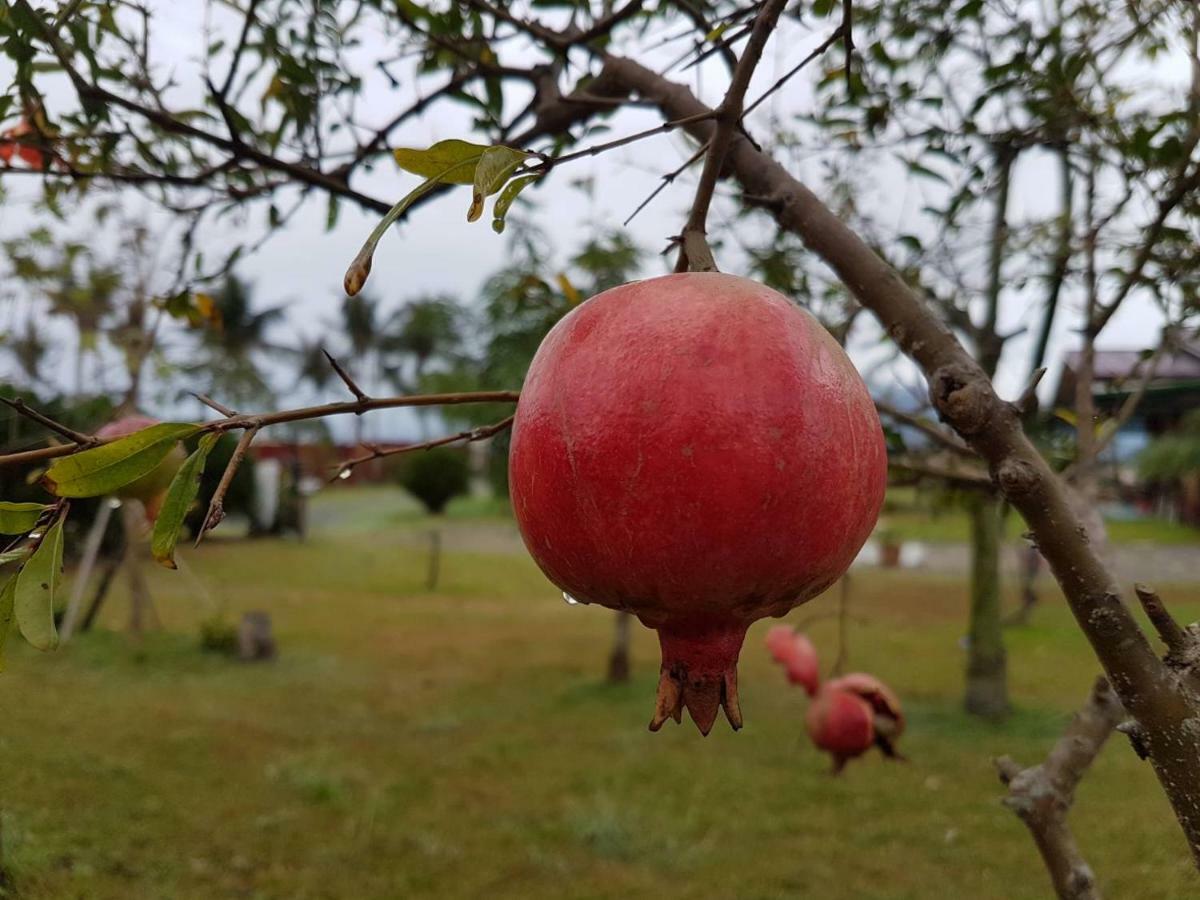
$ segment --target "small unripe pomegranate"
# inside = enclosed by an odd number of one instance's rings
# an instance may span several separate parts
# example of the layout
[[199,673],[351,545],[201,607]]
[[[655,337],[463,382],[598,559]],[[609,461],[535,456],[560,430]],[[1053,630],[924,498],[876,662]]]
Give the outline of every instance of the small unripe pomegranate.
[[[186,453],[181,445],[177,444],[155,469],[133,482],[120,488],[116,493],[119,498],[137,500],[142,504],[148,521],[153,523],[156,519],[160,508],[172,480],[186,458]],[[108,423],[96,432],[97,437],[106,440],[117,439],[158,424],[159,420],[143,415],[133,414]]]
[[789,682],[803,686],[809,696],[813,696],[817,691],[820,679],[818,659],[815,647],[806,635],[787,625],[777,625],[770,629],[766,637],[766,645],[774,660],[783,666]]
[[687,708],[702,733],[708,733],[721,707],[735,730],[742,724],[735,666],[749,623],[766,616],[780,616],[825,590],[843,574],[869,535],[883,499],[887,463],[882,430],[867,389],[846,355],[815,319],[783,296],[750,280],[717,273],[687,273],[614,287],[580,305],[551,329],[531,364],[516,412],[510,457],[510,485],[516,519],[529,552],[551,581],[576,600],[631,612],[660,635],[662,664],[652,731]]
[[864,754],[874,745],[888,758],[900,758],[895,746],[896,739],[902,734],[905,724],[899,700],[883,683],[873,676],[863,673],[853,673],[822,684],[806,713],[806,729],[815,746],[833,756],[833,773],[838,774],[848,760]]

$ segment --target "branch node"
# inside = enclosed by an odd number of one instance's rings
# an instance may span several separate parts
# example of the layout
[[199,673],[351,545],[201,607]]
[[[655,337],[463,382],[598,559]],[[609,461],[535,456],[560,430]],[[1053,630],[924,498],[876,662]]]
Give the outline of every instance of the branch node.
[[359,402],[364,402],[369,399],[368,395],[362,390],[348,373],[336,359],[326,350],[323,347],[321,351],[331,365],[335,372]]
[[1139,583],[1134,586],[1136,595],[1145,613],[1170,654],[1182,658],[1195,646],[1187,633],[1176,621],[1160,598],[1156,590],[1147,584]]
[[204,394],[192,391],[188,391],[189,394],[206,406],[226,417],[232,417],[238,415],[237,411],[211,398]]

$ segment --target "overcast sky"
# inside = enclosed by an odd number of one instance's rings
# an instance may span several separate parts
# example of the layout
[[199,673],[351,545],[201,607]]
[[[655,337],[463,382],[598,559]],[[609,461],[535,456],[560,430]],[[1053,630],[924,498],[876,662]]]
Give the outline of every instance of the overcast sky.
[[[280,336],[327,334],[342,298],[341,281],[346,266],[377,219],[344,202],[336,229],[325,231],[325,200],[317,197],[240,267],[238,272],[253,283],[258,304],[288,304],[288,320]],[[486,276],[504,264],[509,242],[493,234],[485,220],[470,225],[464,220],[469,197],[463,188],[419,210],[412,221],[393,230],[379,247],[368,291],[392,308],[408,298],[428,293],[449,293],[472,299]],[[534,193],[538,219],[561,257],[575,249],[592,233],[616,227],[657,184],[661,175],[683,161],[692,150],[679,136],[661,136],[562,168]],[[181,83],[196,85],[197,61],[203,53],[206,3],[163,0],[157,4],[159,62],[173,67]],[[649,252],[646,276],[665,271],[668,263],[658,256],[667,235],[677,233],[690,202],[694,180],[679,179],[629,226],[629,234]],[[862,173],[862,182],[882,221],[900,224],[914,217],[926,201],[923,185],[909,184],[896,191],[897,169],[883,165]],[[824,37],[825,27],[813,34],[789,22],[770,47],[756,75],[750,97],[767,87]],[[1010,219],[1015,222],[1045,213],[1047,198],[1057,197],[1053,168],[1044,160],[1033,159],[1018,169]],[[1146,347],[1156,340],[1161,320],[1151,305],[1141,301],[1127,303],[1106,331],[1103,346]],[[421,146],[442,138],[468,136],[469,117],[457,107],[438,105],[434,116],[415,122],[396,137],[395,144]],[[863,319],[851,347],[851,354],[877,386],[895,378],[918,383],[908,365],[878,369],[883,354],[875,326]],[[354,185],[368,194],[394,200],[415,186],[416,180],[383,160],[374,173]],[[9,237],[28,227],[31,215],[25,187],[6,184],[11,196],[0,209],[0,236]],[[812,107],[809,81],[798,79],[757,114],[783,118]],[[1027,340],[1018,339],[1009,350],[999,380],[1002,393],[1019,393],[1029,351]],[[1061,354],[1078,343],[1070,329],[1079,321],[1077,305],[1069,301],[1051,346],[1052,374],[1043,387],[1050,391]],[[385,121],[405,101],[370,79],[366,105],[377,121]],[[725,80],[722,67],[702,67],[682,76],[709,102]],[[400,438],[412,432],[414,419],[401,412],[377,417],[370,430],[377,437]],[[657,124],[654,113],[627,109],[611,119],[609,137]],[[1017,298],[1005,306],[1006,327],[1030,321],[1037,310],[1031,293],[1028,300]],[[815,158],[792,170],[821,193],[819,170]],[[262,229],[265,209],[252,214],[240,227],[227,222],[222,228]],[[594,177],[599,188],[590,194],[572,186],[572,182]],[[284,403],[312,398],[292,388]],[[717,260],[730,272],[741,262],[735,258]],[[293,385],[291,376],[278,371],[280,386]],[[209,241],[221,242],[221,232],[210,229]],[[1175,77],[1168,65],[1154,77]],[[222,27],[218,12],[209,27]],[[379,48],[366,45],[364,56]]]

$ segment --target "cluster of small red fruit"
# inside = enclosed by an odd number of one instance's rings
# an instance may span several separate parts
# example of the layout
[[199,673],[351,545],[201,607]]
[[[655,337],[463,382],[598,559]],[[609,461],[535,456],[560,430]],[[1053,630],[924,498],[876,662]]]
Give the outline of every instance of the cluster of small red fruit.
[[886,758],[900,759],[894,743],[903,732],[905,723],[900,703],[894,692],[874,676],[863,673],[852,673],[821,682],[816,646],[805,634],[787,625],[778,625],[769,629],[765,643],[773,659],[783,667],[789,682],[803,687],[811,699],[806,715],[806,729],[815,746],[833,757],[833,773],[838,774],[848,760],[864,754],[873,746],[878,747]]

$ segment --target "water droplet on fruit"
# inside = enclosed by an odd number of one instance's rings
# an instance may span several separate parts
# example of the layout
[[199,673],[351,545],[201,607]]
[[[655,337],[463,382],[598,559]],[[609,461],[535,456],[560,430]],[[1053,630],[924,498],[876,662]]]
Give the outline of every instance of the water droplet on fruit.
[[562,595],[564,601],[567,605],[572,606],[582,605],[580,601],[576,599],[564,591]]

